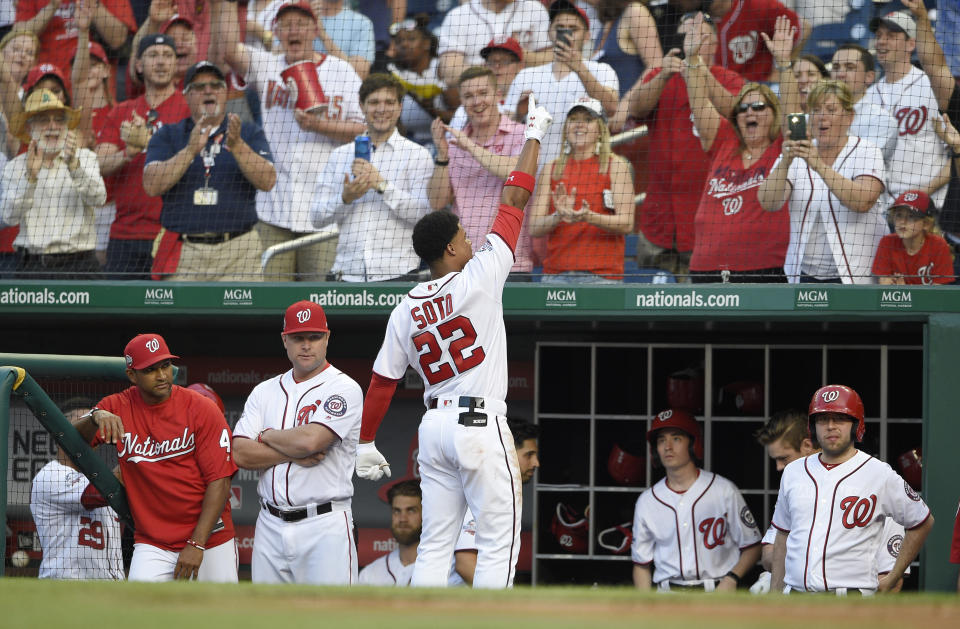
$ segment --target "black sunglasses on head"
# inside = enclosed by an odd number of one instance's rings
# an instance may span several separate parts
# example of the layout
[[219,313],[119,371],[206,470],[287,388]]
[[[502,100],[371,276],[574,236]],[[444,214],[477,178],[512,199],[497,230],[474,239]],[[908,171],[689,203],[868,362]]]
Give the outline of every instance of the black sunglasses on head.
[[743,102],[739,103],[736,109],[737,113],[745,113],[748,109],[756,112],[760,112],[767,108],[768,104],[763,101],[756,101],[758,102],[748,103]]

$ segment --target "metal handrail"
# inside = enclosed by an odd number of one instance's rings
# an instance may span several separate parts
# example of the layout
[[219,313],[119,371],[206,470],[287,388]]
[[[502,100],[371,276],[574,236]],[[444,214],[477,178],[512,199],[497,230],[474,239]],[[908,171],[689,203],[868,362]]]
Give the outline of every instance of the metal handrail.
[[261,271],[265,270],[267,265],[273,256],[289,251],[294,250],[331,239],[339,236],[339,228],[335,225],[332,227],[313,233],[302,236],[292,240],[274,245],[266,249],[261,256]]
[[610,138],[610,145],[612,147],[635,140],[648,135],[648,127],[644,124],[633,129],[616,134]]

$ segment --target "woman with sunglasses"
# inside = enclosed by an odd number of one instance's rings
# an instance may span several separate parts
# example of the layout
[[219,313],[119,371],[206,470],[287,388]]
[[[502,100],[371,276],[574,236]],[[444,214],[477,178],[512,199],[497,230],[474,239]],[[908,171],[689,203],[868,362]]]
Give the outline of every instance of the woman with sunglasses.
[[[700,139],[701,147],[712,159],[694,222],[694,244],[690,264],[691,282],[785,282],[783,263],[789,237],[789,223],[785,214],[772,214],[764,211],[757,198],[757,189],[770,171],[779,155],[783,139],[781,133],[781,109],[777,98],[767,86],[749,82],[741,89],[729,118],[722,117],[709,99],[715,82],[706,63],[699,54],[703,15],[697,16],[684,44],[686,58],[683,72],[693,116],[694,130]],[[785,16],[777,19],[773,39],[764,34],[765,43],[779,66],[788,67],[796,29]],[[791,72],[782,72],[781,90],[790,111],[798,106],[799,99],[795,77]]]
[[879,242],[889,229],[878,201],[884,190],[885,169],[881,150],[868,141],[847,134],[855,116],[853,96],[844,82],[831,80],[818,82],[807,97],[812,139],[789,139],[783,143],[782,157],[758,191],[759,202],[774,215],[787,215],[782,210],[784,202],[789,202],[790,238],[784,269],[789,282],[863,284],[875,283],[871,265]]

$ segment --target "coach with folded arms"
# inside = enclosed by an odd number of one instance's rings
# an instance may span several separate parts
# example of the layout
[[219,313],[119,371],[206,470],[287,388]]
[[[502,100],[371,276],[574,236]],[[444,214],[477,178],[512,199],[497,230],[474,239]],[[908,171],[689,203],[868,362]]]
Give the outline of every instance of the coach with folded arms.
[[187,70],[184,89],[191,115],[179,123],[163,127],[154,134],[148,146],[143,177],[144,190],[151,196],[162,196],[161,224],[164,229],[155,248],[154,277],[177,280],[222,281],[256,281],[262,278],[259,265],[262,245],[255,227],[257,220],[255,201],[257,190],[270,191],[276,182],[276,172],[268,143],[261,127],[241,121],[235,114],[225,115],[227,89],[223,73],[212,63],[201,61]]

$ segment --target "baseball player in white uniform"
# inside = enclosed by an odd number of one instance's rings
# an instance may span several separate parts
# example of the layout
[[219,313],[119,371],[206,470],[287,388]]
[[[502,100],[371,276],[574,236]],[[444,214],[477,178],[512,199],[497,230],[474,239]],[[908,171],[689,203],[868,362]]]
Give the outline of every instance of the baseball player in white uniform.
[[633,578],[635,586],[642,590],[650,589],[655,583],[660,592],[675,589],[719,590],[734,591],[742,578],[760,557],[760,537],[754,517],[736,486],[727,479],[698,467],[697,462],[703,460],[703,437],[699,426],[693,416],[681,409],[667,409],[655,416],[647,435],[654,460],[666,469],[666,476],[638,498],[634,515],[632,557],[634,563]]
[[[920,496],[887,464],[857,449],[854,443],[862,441],[865,430],[863,402],[855,391],[845,385],[826,385],[814,394],[809,407],[810,435],[823,451],[797,460],[787,466],[783,473],[772,523],[777,530],[774,549],[771,591],[834,592],[840,596],[855,591],[867,595],[891,590],[919,551],[933,525],[933,517]],[[878,579],[877,546],[881,541],[887,517],[906,527],[895,564],[887,574]]]
[[[927,74],[911,64],[911,55],[916,45],[917,27],[912,17],[907,11],[895,11],[872,21],[871,28],[876,34],[876,62],[884,69],[885,77],[869,87],[865,97],[890,112],[898,122],[899,138],[887,170],[887,191],[893,199],[909,189],[926,189],[949,161],[949,149],[936,135],[933,122],[941,119],[936,97]],[[943,186],[938,190],[929,193],[939,207],[943,205],[947,187]]]
[[[309,3],[304,0],[286,2],[279,7],[274,22],[274,32],[280,43],[280,54],[275,54],[253,48],[238,41],[237,2],[213,0],[214,10],[220,9],[211,19],[214,40],[223,42],[227,62],[260,94],[264,132],[275,152],[276,184],[271,191],[258,193],[257,201],[260,235],[265,247],[315,231],[309,213],[318,179],[333,149],[353,139],[364,131],[363,116],[357,99],[361,80],[348,62],[333,56],[314,53],[312,46],[317,30],[316,18]],[[303,248],[294,253],[282,254],[272,268],[291,279],[290,274],[296,272],[309,278],[323,280],[332,263],[335,241]],[[326,108],[310,113],[296,109],[297,95],[281,74],[287,67],[302,61],[312,61],[317,64],[317,79],[328,102]]]
[[57,459],[49,462],[40,470],[33,480],[30,506],[43,552],[39,573],[39,578],[124,580],[121,546],[121,530],[116,515],[86,477],[75,466],[63,451],[59,449]]
[[389,553],[378,558],[363,568],[359,574],[359,584],[364,585],[387,586],[409,586],[412,577],[418,546],[422,532],[422,495],[418,480],[411,479],[395,483],[387,492],[387,498],[391,511],[391,532],[398,546]]
[[478,557],[473,587],[500,588],[512,586],[520,544],[521,480],[516,450],[506,419],[507,365],[506,340],[502,308],[502,290],[513,261],[525,205],[533,190],[541,140],[552,121],[550,114],[531,99],[524,144],[516,168],[504,183],[499,211],[483,246],[475,253],[455,214],[434,211],[418,221],[413,232],[414,251],[430,266],[432,279],[413,288],[391,314],[383,344],[376,359],[365,403],[356,467],[359,477],[376,480],[389,473],[389,464],[372,442],[397,384],[409,363],[420,375],[425,383],[424,401],[427,409],[419,428],[419,465],[423,495],[423,532],[412,582],[416,586],[446,586],[455,544],[467,506],[476,515]]
[[[770,458],[774,460],[778,472],[782,472],[786,466],[796,460],[819,452],[810,439],[807,414],[801,411],[792,409],[774,414],[756,434],[757,441],[765,447]],[[904,535],[904,528],[891,518],[884,518],[884,528],[876,552],[878,574],[879,578],[892,570],[899,555],[900,545]],[[773,547],[776,537],[776,528],[770,525],[763,537],[761,564],[765,570],[749,590],[756,594],[767,593],[770,587],[773,558]],[[891,589],[898,591],[902,586],[902,579]]]
[[238,467],[261,470],[258,492],[262,506],[256,525],[251,565],[253,581],[269,583],[355,584],[358,570],[351,503],[353,493],[352,474],[360,423],[363,394],[357,383],[326,360],[330,332],[323,309],[313,302],[299,301],[286,308],[282,340],[293,369],[255,386],[234,431],[234,452]]
[[[472,585],[476,568],[477,558],[476,530],[477,523],[469,507],[465,514],[454,550],[454,564],[450,582],[450,586],[468,584]],[[522,483],[530,482],[540,465],[538,445],[539,427],[524,420],[510,419],[508,425],[513,436],[515,448],[517,452]]]

